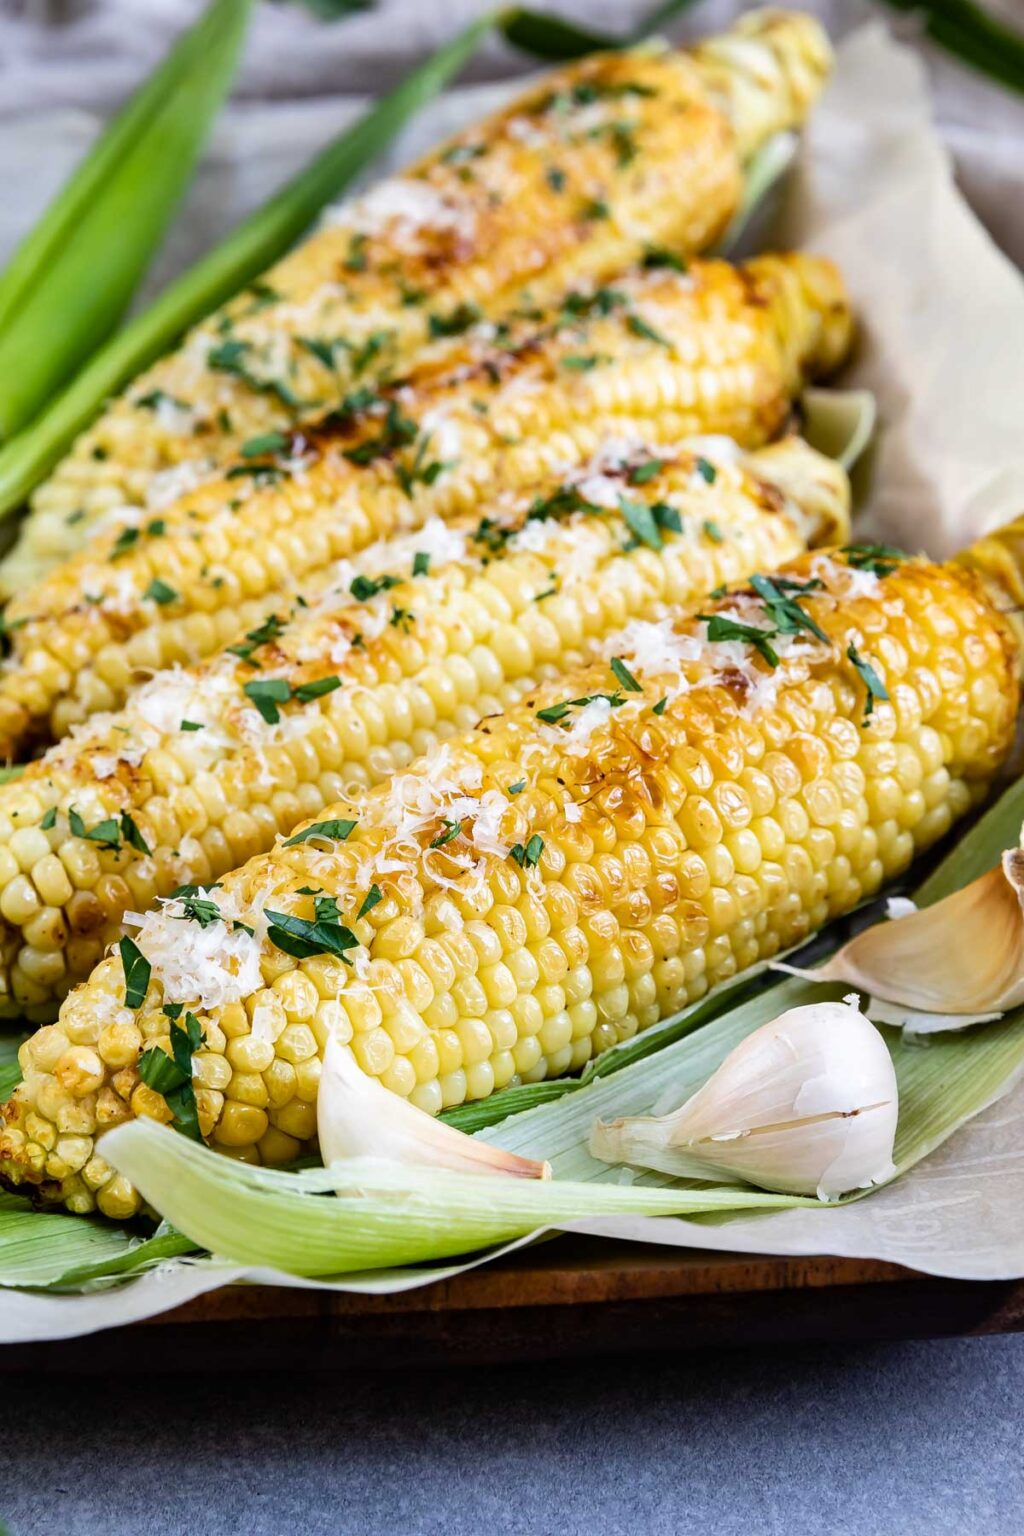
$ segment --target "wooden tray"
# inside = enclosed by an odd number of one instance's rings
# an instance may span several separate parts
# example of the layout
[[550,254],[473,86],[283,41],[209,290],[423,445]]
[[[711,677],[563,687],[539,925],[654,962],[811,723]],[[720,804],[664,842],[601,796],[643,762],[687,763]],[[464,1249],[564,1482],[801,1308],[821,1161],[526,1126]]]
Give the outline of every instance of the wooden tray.
[[1024,1328],[1024,1282],[975,1283],[933,1279],[889,1263],[831,1258],[796,1259],[711,1253],[566,1237],[401,1297],[370,1297],[252,1286],[227,1287],[146,1322],[80,1339],[0,1349],[0,1370],[158,1370],[321,1369],[518,1361],[600,1353],[1007,1332]]

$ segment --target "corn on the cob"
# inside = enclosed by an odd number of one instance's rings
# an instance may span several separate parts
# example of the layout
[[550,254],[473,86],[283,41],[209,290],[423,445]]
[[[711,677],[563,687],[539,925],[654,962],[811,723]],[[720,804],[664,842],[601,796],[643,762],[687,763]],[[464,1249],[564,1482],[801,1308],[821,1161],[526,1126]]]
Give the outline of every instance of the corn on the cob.
[[[808,556],[707,604],[703,617],[630,624],[605,642],[605,658],[542,688],[503,715],[441,744],[431,755],[228,875],[219,889],[149,914],[133,942],[105,960],[21,1052],[24,1081],[7,1104],[0,1175],[77,1209],[129,1216],[140,1197],[105,1161],[96,1133],[133,1115],[195,1121],[212,1145],[235,1156],[274,1163],[296,1156],[313,1138],[321,1051],[330,1035],[349,1043],[361,1068],[427,1111],[570,1070],[763,957],[774,955],[879,888],[980,798],[1012,743],[1019,702],[1019,646],[985,583],[962,565],[893,560],[886,551],[858,548]],[[141,1047],[167,1050],[184,1014],[194,1098],[172,1107],[139,1073]]]
[[2,568],[4,590],[14,593],[82,545],[97,520],[122,517],[124,506],[158,508],[256,433],[287,428],[335,403],[347,388],[395,374],[433,332],[470,323],[477,310],[494,314],[528,284],[535,302],[576,280],[602,281],[645,251],[669,247],[682,259],[713,244],[737,208],[743,164],[772,133],[802,122],[830,66],[828,40],[811,17],[764,12],[698,55],[652,50],[602,54],[559,70],[496,116],[470,128],[401,177],[384,183],[338,216],[259,282],[193,331],[180,350],[143,374],[88,432],[38,492],[19,544]]
[[262,621],[289,588],[310,595],[333,561],[432,514],[445,517],[474,508],[498,486],[514,487],[593,453],[605,437],[636,430],[654,445],[697,432],[724,432],[753,447],[777,432],[804,377],[834,367],[848,347],[852,319],[838,274],[819,257],[761,257],[738,269],[713,261],[690,271],[632,272],[610,289],[568,294],[545,325],[533,314],[512,321],[497,339],[491,332],[455,340],[388,393],[352,403],[351,415],[310,435],[258,439],[233,472],[182,498],[155,520],[102,537],[10,604],[5,618],[13,651],[0,672],[0,753],[13,755],[27,738],[61,734],[90,714],[120,706],[139,672],[200,659]]
[[490,503],[482,523],[462,518],[370,547],[341,570],[313,607],[299,607],[201,668],[160,673],[116,714],[96,718],[0,789],[0,1013],[49,1020],[69,987],[85,978],[118,933],[126,907],[144,910],[182,884],[208,885],[333,800],[379,781],[459,728],[506,707],[536,682],[581,661],[612,627],[684,604],[722,582],[791,558],[814,536],[843,537],[849,496],[845,473],[796,438],[743,457],[710,440],[661,460],[640,444],[613,443],[597,463]]

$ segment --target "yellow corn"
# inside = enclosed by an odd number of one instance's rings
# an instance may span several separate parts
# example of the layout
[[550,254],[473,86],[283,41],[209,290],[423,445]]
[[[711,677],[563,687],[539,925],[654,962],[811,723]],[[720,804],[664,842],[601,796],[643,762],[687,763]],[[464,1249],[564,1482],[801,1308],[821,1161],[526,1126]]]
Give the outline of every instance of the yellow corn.
[[534,303],[577,281],[601,281],[652,247],[692,255],[712,244],[737,209],[744,163],[772,133],[802,122],[831,65],[828,42],[816,21],[801,15],[766,13],[744,20],[720,49],[696,54],[651,50],[601,54],[559,70],[503,111],[465,131],[400,177],[337,211],[336,218],[248,290],[194,330],[179,350],[143,374],[85,435],[36,495],[19,543],[2,568],[4,590],[15,593],[83,544],[98,521],[120,518],[126,506],[156,510],[251,436],[321,414],[350,387],[395,375],[437,329],[471,323],[478,311],[495,314],[528,285]]
[[610,288],[567,295],[553,312],[514,319],[500,334],[458,339],[398,385],[309,436],[282,437],[215,480],[135,528],[95,537],[87,548],[9,604],[6,619],[13,652],[0,673],[0,752],[13,756],[32,738],[59,736],[94,712],[118,708],[141,674],[206,657],[266,616],[289,590],[312,595],[334,561],[433,514],[445,518],[480,507],[496,487],[515,487],[591,455],[608,436],[640,432],[653,445],[698,432],[728,433],[748,447],[762,443],[781,427],[804,378],[836,366],[849,346],[850,309],[835,268],[818,257],[760,257],[737,270],[720,261],[696,265],[690,273],[632,271]]
[[778,953],[874,892],[980,799],[1012,744],[1019,703],[1017,642],[1000,606],[1004,599],[964,565],[898,562],[857,551],[806,555],[782,569],[787,585],[739,589],[709,602],[703,617],[628,624],[604,642],[605,658],[561,678],[364,794],[332,806],[323,820],[349,818],[356,826],[309,828],[227,876],[210,898],[221,916],[202,927],[180,904],[149,915],[136,935],[151,972],[134,975],[141,1003],[128,1007],[123,958],[111,954],[20,1052],[24,1080],[6,1106],[0,1173],[10,1184],[34,1184],[42,1198],[123,1218],[139,1208],[139,1195],[104,1162],[98,1131],[136,1114],[170,1120],[173,1111],[138,1075],[139,1046],[169,1046],[168,1007],[192,1011],[205,1036],[192,1061],[199,1128],[214,1147],[248,1160],[278,1162],[308,1150],[315,1131],[319,1058],[330,1035],[349,1044],[361,1068],[430,1113],[519,1082],[567,1073],[762,958]]
[[[317,603],[253,632],[240,648],[191,671],[166,671],[135,692],[121,712],[99,718],[28,766],[21,779],[0,787],[0,1013],[49,1020],[69,987],[86,977],[120,929],[125,909],[146,910],[180,885],[211,883],[335,799],[378,782],[453,732],[506,707],[542,678],[579,663],[606,633],[632,618],[653,617],[666,603],[678,607],[720,583],[781,562],[805,548],[807,536],[843,537],[849,493],[844,471],[794,438],[736,460],[711,443],[700,456],[679,450],[660,461],[641,445],[623,445],[563,483],[555,477],[492,504],[482,524],[463,517],[370,547],[343,569]],[[633,539],[616,505],[626,495],[646,541]]]

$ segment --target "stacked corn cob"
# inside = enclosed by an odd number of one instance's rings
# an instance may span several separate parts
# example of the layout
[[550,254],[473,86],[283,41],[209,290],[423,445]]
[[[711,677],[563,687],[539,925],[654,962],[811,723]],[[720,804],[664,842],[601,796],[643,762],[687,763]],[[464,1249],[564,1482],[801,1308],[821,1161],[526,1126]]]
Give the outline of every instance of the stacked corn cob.
[[696,265],[690,272],[633,270],[607,288],[569,292],[547,315],[512,318],[500,331],[454,339],[388,391],[352,400],[340,421],[323,423],[315,433],[264,436],[247,445],[229,475],[189,494],[143,525],[96,537],[86,549],[9,604],[5,620],[13,652],[0,672],[0,750],[14,756],[29,740],[63,733],[93,712],[119,707],[140,672],[197,660],[265,620],[289,591],[313,595],[335,561],[403,527],[478,507],[493,486],[515,487],[592,455],[607,436],[640,433],[650,444],[667,444],[696,431],[729,433],[746,446],[757,446],[779,429],[804,378],[827,371],[845,356],[851,333],[850,309],[838,274],[820,257],[759,257],[738,270],[718,261]]
[[226,877],[217,890],[188,894],[151,915],[21,1051],[25,1079],[5,1108],[2,1174],[72,1208],[126,1217],[139,1208],[139,1195],[105,1163],[96,1133],[135,1114],[170,1121],[173,1109],[138,1073],[142,1046],[169,1049],[185,1010],[197,1127],[221,1151],[274,1163],[296,1156],[313,1135],[320,1055],[329,1035],[348,1042],[363,1069],[430,1112],[515,1082],[566,1072],[745,967],[786,947],[877,889],[978,799],[1011,746],[1019,702],[1017,641],[1001,610],[1006,596],[961,563],[939,566],[854,547],[848,552],[810,554],[707,603],[700,617],[632,622],[603,642],[604,658],[547,684],[497,718],[453,738],[383,785],[330,807],[319,820]]
[[505,309],[526,284],[537,302],[576,281],[600,282],[647,251],[669,247],[680,258],[707,248],[724,230],[741,200],[743,166],[771,134],[802,122],[830,66],[828,40],[811,17],[761,11],[691,54],[651,49],[597,55],[556,72],[492,119],[463,133],[411,169],[337,212],[337,219],[190,335],[180,349],[144,374],[83,437],[36,497],[18,546],[3,568],[6,592],[17,592],[83,543],[98,521],[123,519],[126,507],[158,509],[261,432],[284,430],[331,407],[347,389],[400,372],[428,337],[466,327],[480,313]]
[[51,1019],[68,987],[83,979],[119,933],[126,908],[147,909],[180,885],[208,885],[333,800],[379,781],[456,730],[504,708],[537,682],[579,662],[613,627],[691,602],[718,584],[795,555],[810,537],[843,537],[848,501],[844,471],[794,438],[745,456],[712,438],[698,452],[678,450],[659,458],[640,445],[615,445],[596,463],[490,501],[484,520],[460,518],[371,546],[342,569],[316,603],[270,621],[203,668],[164,672],[133,694],[120,713],[94,718],[0,791],[0,1012]]

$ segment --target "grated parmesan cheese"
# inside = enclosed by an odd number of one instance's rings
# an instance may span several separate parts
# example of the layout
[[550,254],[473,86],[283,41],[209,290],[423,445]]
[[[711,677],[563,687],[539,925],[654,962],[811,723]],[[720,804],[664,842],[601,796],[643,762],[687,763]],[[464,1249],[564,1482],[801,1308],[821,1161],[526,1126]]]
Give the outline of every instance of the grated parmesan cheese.
[[450,203],[442,193],[425,179],[393,177],[382,181],[357,200],[327,210],[327,221],[351,226],[358,232],[371,237],[393,234],[400,240],[414,238],[425,232],[450,233],[469,240],[475,230],[475,217],[470,209]]
[[[240,1001],[263,987],[259,940],[240,928],[232,930],[222,918],[204,926],[185,917],[181,899],[163,901],[157,909],[146,915],[125,913],[125,927],[137,927],[136,944],[149,963],[168,1000],[196,1003],[207,1011]],[[226,919],[237,915],[231,896],[217,889],[199,889],[198,897],[215,901]]]

